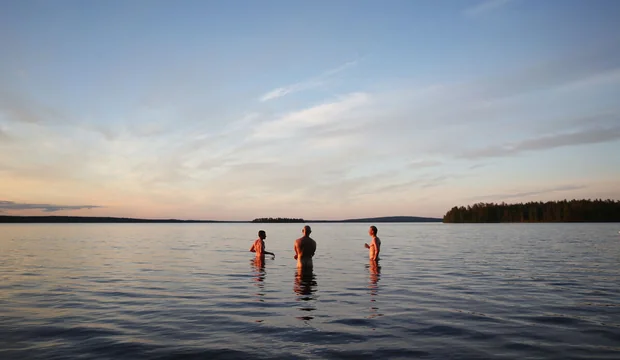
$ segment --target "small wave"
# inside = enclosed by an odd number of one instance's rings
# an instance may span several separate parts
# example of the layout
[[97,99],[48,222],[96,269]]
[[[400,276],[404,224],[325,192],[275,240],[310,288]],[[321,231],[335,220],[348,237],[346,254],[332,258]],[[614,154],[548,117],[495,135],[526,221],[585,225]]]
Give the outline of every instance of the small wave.
[[341,324],[351,326],[374,326],[374,323],[366,319],[352,318],[345,318],[343,319],[339,319],[330,321],[330,323],[337,324]]
[[345,350],[341,351],[335,350],[326,350],[321,353],[325,358],[336,359],[366,359],[377,358],[402,359],[423,358],[432,355],[428,352],[420,350],[415,350],[408,348],[377,348],[379,349],[365,350]]
[[567,325],[575,325],[582,322],[582,320],[573,317],[560,315],[546,315],[542,316],[524,316],[518,317],[524,320],[542,324]]

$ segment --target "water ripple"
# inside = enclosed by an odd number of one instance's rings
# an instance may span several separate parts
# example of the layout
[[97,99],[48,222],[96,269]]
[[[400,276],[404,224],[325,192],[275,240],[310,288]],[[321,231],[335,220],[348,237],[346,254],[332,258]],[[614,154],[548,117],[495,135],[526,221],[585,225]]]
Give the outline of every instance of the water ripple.
[[347,359],[372,358],[407,359],[620,359],[620,264],[620,242],[606,235],[615,224],[521,224],[501,225],[385,224],[380,227],[383,243],[381,264],[369,263],[363,244],[368,233],[364,224],[324,224],[313,226],[319,246],[313,271],[296,271],[290,245],[300,231],[295,224],[268,226],[267,248],[278,256],[258,263],[247,250],[256,232],[253,224],[151,225],[111,224],[37,225],[3,225],[0,238],[0,360],[25,359]]

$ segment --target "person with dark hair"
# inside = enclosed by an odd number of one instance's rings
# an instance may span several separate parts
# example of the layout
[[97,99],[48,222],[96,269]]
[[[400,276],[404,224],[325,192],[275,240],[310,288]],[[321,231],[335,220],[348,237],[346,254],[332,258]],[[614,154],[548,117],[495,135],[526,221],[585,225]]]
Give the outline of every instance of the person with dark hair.
[[379,256],[381,245],[381,241],[377,236],[378,231],[375,225],[369,227],[369,234],[372,238],[371,244],[364,243],[365,247],[369,249],[369,259],[372,261],[377,261],[379,260]]
[[310,226],[306,225],[302,230],[303,236],[295,241],[294,245],[294,249],[295,253],[294,257],[297,261],[297,268],[313,268],[313,262],[312,260],[316,250],[316,242],[309,236],[311,232]]
[[252,252],[256,253],[256,258],[259,259],[263,259],[264,261],[265,254],[272,255],[275,259],[275,254],[271,252],[266,251],[265,248],[265,244],[264,240],[266,237],[266,233],[263,229],[258,232],[258,239],[255,240],[249,251]]

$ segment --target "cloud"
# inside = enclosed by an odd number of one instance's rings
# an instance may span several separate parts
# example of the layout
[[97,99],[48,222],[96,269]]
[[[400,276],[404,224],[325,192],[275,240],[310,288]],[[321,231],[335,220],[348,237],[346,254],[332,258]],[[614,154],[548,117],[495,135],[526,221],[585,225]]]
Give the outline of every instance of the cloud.
[[473,201],[482,200],[507,199],[521,198],[525,197],[529,197],[548,194],[553,193],[584,189],[587,186],[581,185],[564,185],[562,186],[552,187],[533,191],[513,193],[494,194],[490,195],[478,196],[469,198],[469,200],[475,200]]
[[351,111],[364,105],[370,101],[370,95],[362,92],[345,95],[335,101],[322,104],[286,114],[275,120],[266,122],[259,125],[253,133],[253,137],[262,139],[271,138],[284,138],[289,137],[300,130],[343,120]]
[[54,212],[64,210],[77,210],[86,209],[101,208],[104,206],[92,205],[82,205],[78,206],[72,205],[63,205],[41,204],[20,203],[16,203],[11,201],[0,200],[0,210],[12,210],[16,211],[23,210],[41,210],[45,212]]
[[[427,175],[403,181],[390,181],[391,178],[398,176],[398,173],[387,174],[387,178],[380,182],[379,181],[379,186],[368,186],[359,194],[370,195],[374,195],[388,192],[397,194],[407,190],[416,189],[427,189],[444,185],[452,180],[456,180],[468,177],[466,174],[455,174]],[[368,181],[366,185],[371,185],[376,182],[376,176],[375,175],[364,178]],[[384,185],[385,181],[389,184]]]
[[10,140],[11,138],[5,130],[0,127],[0,143],[5,142]]
[[597,73],[582,79],[579,79],[562,87],[557,90],[561,91],[572,91],[591,88],[597,86],[605,86],[610,84],[614,84],[620,82],[620,68],[613,68],[608,71],[604,71],[600,73]]
[[[605,83],[589,82],[580,87],[579,92],[556,91],[581,80],[605,74],[614,69],[620,69],[620,41],[597,44],[588,44],[546,60],[463,82],[441,83],[403,87],[387,92],[373,92],[373,106],[366,110],[366,115],[382,122],[383,126],[376,126],[377,133],[384,137],[392,137],[392,145],[409,142],[409,148],[402,151],[423,151],[435,147],[439,149],[454,148],[468,139],[463,133],[488,132],[495,126],[499,138],[504,134],[506,125],[511,127],[518,122],[520,131],[553,122],[556,130],[569,116],[587,116],[613,106],[604,104],[611,92]],[[431,130],[438,130],[437,136],[428,135]],[[580,107],[580,102],[597,108]]]
[[482,163],[476,163],[478,164],[474,164],[468,167],[468,169],[472,170],[488,166],[490,164]]
[[481,2],[476,5],[466,9],[464,12],[465,15],[470,16],[475,16],[495,10],[504,6],[514,1],[515,0],[488,0]]
[[589,113],[584,115],[572,116],[565,116],[556,118],[552,118],[545,121],[539,121],[532,125],[532,130],[539,132],[547,132],[555,130],[558,128],[558,124],[567,131],[575,131],[587,129],[602,128],[612,128],[618,124],[620,117],[620,109],[604,109],[598,112]]
[[9,121],[29,123],[35,123],[37,124],[49,121],[59,121],[64,119],[64,114],[54,108],[42,104],[33,100],[3,89],[0,89],[0,119],[5,118]]
[[100,124],[93,124],[86,121],[82,118],[74,115],[60,107],[49,105],[30,96],[26,96],[6,89],[0,89],[0,120],[5,120],[19,125],[50,126],[69,126],[97,133],[108,140],[114,140],[118,135],[117,131],[113,129],[108,125],[104,126]]
[[357,64],[357,60],[346,63],[336,68],[327,71],[318,76],[305,81],[277,88],[266,93],[259,98],[260,103],[276,99],[297,92],[322,86],[328,78],[349,68]]
[[478,82],[472,90],[472,95],[487,99],[492,98],[505,98],[525,93],[555,88],[561,89],[572,84],[580,84],[580,87],[595,86],[601,83],[589,79],[604,77],[609,81],[617,81],[620,77],[610,78],[606,75],[610,73],[617,73],[620,69],[620,41],[614,40],[605,43],[595,42],[586,46],[578,47],[574,50],[552,59],[500,75],[489,77]]
[[601,143],[613,141],[620,139],[620,127],[615,127],[611,128],[599,128],[569,133],[563,133],[533,138],[518,142],[495,146],[491,146],[479,149],[463,152],[459,157],[470,159],[474,159],[494,157],[501,157],[515,155],[524,152],[531,151],[544,150],[562,147]]
[[434,160],[419,160],[409,163],[409,167],[415,169],[423,168],[432,167],[438,166],[442,164],[442,162]]

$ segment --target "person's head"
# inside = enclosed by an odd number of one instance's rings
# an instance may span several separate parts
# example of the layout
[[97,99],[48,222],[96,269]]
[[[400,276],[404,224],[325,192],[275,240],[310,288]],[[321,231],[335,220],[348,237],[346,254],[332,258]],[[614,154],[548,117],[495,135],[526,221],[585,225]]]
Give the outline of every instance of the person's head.
[[263,240],[266,238],[266,232],[264,230],[260,230],[258,233],[259,238]]
[[376,226],[372,225],[374,226],[370,226],[369,231],[369,235],[374,236],[376,236],[378,231],[376,227]]
[[302,230],[302,234],[306,235],[304,236],[309,236],[311,232],[311,230],[310,226],[306,225]]

